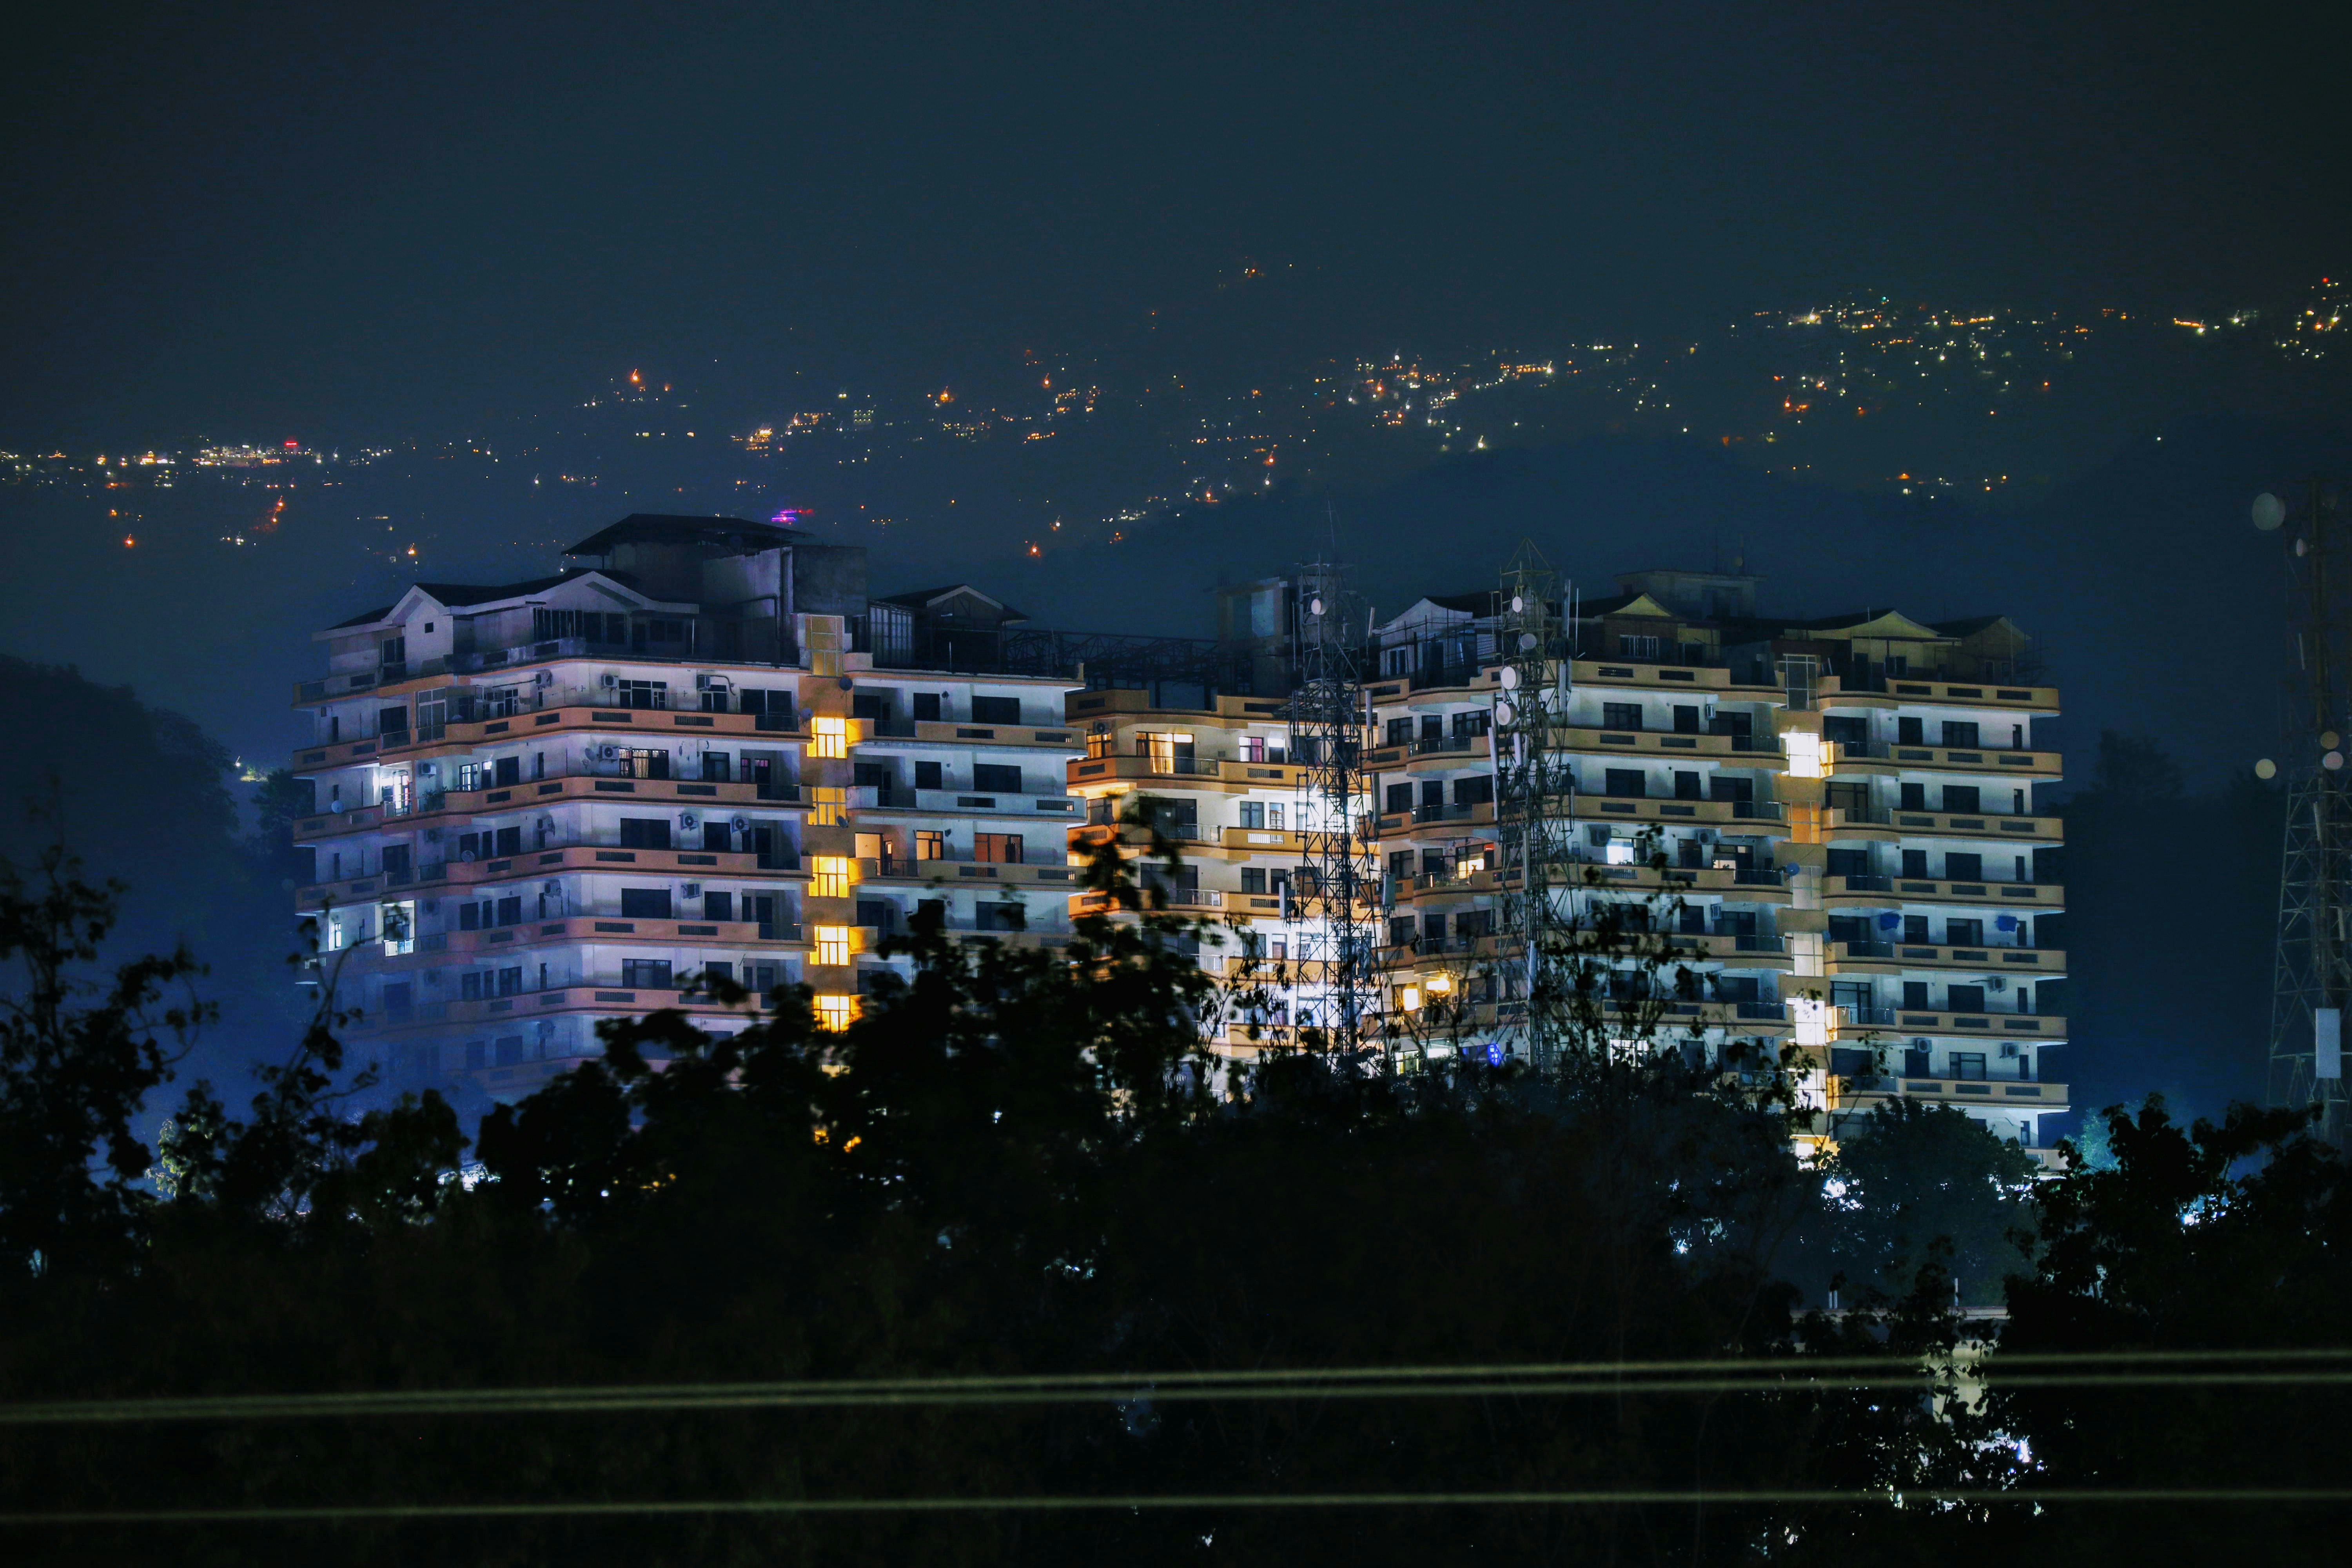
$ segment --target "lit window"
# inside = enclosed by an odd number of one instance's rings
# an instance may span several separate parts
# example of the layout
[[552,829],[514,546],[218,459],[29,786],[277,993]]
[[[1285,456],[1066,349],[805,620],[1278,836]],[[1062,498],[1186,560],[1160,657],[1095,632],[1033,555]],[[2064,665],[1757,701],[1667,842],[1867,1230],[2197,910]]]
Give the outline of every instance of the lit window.
[[841,826],[845,822],[846,789],[839,786],[812,786],[808,794],[812,809],[809,823],[814,826]]
[[939,860],[947,858],[946,830],[917,829],[915,833],[915,852],[917,860]]
[[812,720],[812,733],[811,754],[815,757],[841,759],[847,757],[847,721],[840,718],[817,717]]
[[406,954],[415,952],[415,904],[411,902],[384,902],[379,910],[384,952],[388,955]]
[[850,896],[852,862],[845,857],[813,857],[813,875],[811,897],[839,898]]
[[1409,985],[1399,988],[1398,1000],[1401,1009],[1407,1012],[1418,1010],[1422,1004],[1422,990],[1417,986]]
[[821,965],[845,966],[850,963],[850,928],[844,926],[821,926],[814,927],[815,963]]
[[845,1030],[856,1016],[857,1010],[857,998],[853,994],[828,994],[816,995],[814,1000],[814,1008],[817,1023],[822,1028],[835,1032]]

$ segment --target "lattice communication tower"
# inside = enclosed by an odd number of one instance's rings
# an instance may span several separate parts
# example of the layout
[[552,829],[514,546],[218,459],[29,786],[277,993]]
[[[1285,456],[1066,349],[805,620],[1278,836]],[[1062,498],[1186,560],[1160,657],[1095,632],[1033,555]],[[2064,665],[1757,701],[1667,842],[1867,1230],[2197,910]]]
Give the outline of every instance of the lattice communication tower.
[[1371,839],[1376,823],[1364,762],[1366,708],[1364,662],[1370,656],[1368,614],[1356,606],[1339,568],[1319,563],[1302,569],[1294,613],[1293,681],[1287,710],[1290,760],[1300,768],[1294,821],[1302,857],[1290,889],[1299,991],[1293,1018],[1304,1028],[1311,1016],[1331,1056],[1349,1059],[1373,1040],[1378,998],[1372,963],[1372,926],[1380,884]]
[[1573,666],[1562,584],[1534,543],[1525,541],[1502,576],[1498,598],[1498,693],[1494,710],[1492,753],[1496,776],[1496,836],[1498,856],[1506,1001],[1522,1005],[1525,1025],[1517,1047],[1540,1072],[1556,1070],[1577,1037],[1570,1026],[1573,965],[1570,949],[1576,858],[1571,803],[1574,784],[1566,730]]
[[2273,1105],[2317,1107],[2319,1133],[2340,1148],[2351,1128],[2342,1062],[2342,1016],[2352,996],[2352,932],[2347,923],[2352,902],[2352,771],[2347,765],[2344,679],[2352,674],[2352,653],[2335,595],[2349,578],[2336,492],[2314,480],[2300,505],[2292,508],[2266,494],[2254,503],[2254,524],[2266,531],[2284,528],[2288,545],[2289,619],[2297,641],[2296,700],[2291,704],[2285,751],[2275,769],[2285,775],[2287,797],[2269,1064],[2268,1095]]

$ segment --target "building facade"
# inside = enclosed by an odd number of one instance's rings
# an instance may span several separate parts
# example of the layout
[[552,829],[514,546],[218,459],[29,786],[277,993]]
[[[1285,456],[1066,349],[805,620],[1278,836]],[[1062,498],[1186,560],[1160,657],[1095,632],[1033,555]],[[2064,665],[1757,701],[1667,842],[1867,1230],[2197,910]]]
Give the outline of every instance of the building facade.
[[[2003,617],[1927,625],[1889,610],[1803,621],[1760,615],[1752,576],[1661,570],[1621,577],[1616,595],[1558,605],[1559,645],[1540,664],[1561,755],[1551,919],[1561,930],[1607,924],[1648,934],[1696,988],[1669,998],[1631,963],[1609,977],[1605,1016],[1643,1019],[1732,1071],[1796,1047],[1816,1142],[1874,1105],[1898,1096],[1955,1106],[2025,1147],[2044,1150],[2042,1117],[2069,1110],[2066,1087],[2045,1070],[2066,1029],[2053,1001],[2066,955],[2042,940],[2064,897],[2051,870],[2061,824],[2036,798],[2062,778],[2062,759],[2034,734],[2058,713],[2058,692],[2034,679],[2028,638]],[[1379,867],[1370,1028],[1402,1066],[1471,1049],[1496,1058],[1525,1051],[1526,921],[1511,910],[1512,825],[1497,822],[1496,716],[1507,677],[1498,595],[1427,597],[1367,630],[1361,802]],[[1280,700],[1145,689],[1075,692],[1067,712],[1087,746],[1069,777],[1088,815],[1072,837],[1081,847],[1110,833],[1129,797],[1143,794],[1189,857],[1171,907],[1247,923],[1263,955],[1300,952],[1300,796]],[[1320,977],[1293,967],[1291,990],[1227,1032],[1223,1047],[1244,1056],[1315,1017]],[[1258,652],[1265,655],[1269,584],[1248,584]]]
[[864,552],[737,520],[632,517],[572,547],[567,572],[494,588],[428,584],[323,633],[329,673],[298,684],[294,700],[317,728],[294,771],[312,785],[314,812],[296,826],[315,868],[297,904],[317,925],[352,1049],[400,1085],[470,1081],[495,1097],[517,1094],[597,1051],[598,1023],[677,1006],[716,1032],[740,1028],[747,1016],[690,988],[698,976],[722,975],[758,993],[806,982],[823,1019],[845,1022],[883,958],[874,950],[932,900],[950,929],[1049,943],[1067,931],[1064,832],[1074,813],[1061,779],[1076,746],[1058,719],[1066,679],[989,668],[988,642],[1020,617],[968,586],[869,601]]

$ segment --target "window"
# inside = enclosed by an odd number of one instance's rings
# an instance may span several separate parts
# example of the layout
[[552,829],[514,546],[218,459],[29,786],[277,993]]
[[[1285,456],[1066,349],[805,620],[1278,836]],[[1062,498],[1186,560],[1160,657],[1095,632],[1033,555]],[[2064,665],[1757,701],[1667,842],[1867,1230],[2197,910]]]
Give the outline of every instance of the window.
[[1025,930],[1025,909],[1021,903],[1009,901],[983,902],[975,905],[976,926],[982,931],[1017,931]]
[[1941,726],[1941,738],[1943,746],[1959,748],[1974,748],[1979,746],[1979,725],[1975,721],[1944,721]]
[[687,644],[690,639],[690,623],[685,619],[675,617],[640,617],[634,624],[634,644],[641,648],[648,644],[677,646]]
[[616,683],[616,701],[619,706],[631,709],[657,710],[667,708],[667,683],[641,679],[622,679]]
[[415,952],[415,905],[412,901],[382,903],[379,915],[384,952],[387,955],[406,954]]
[[1265,868],[1247,867],[1242,868],[1240,875],[1242,893],[1252,895],[1264,895],[1266,891],[1266,874]]
[[821,758],[845,759],[847,755],[847,721],[835,717],[817,717],[811,721],[812,737],[809,755]]
[[479,1000],[488,994],[491,978],[488,972],[468,971],[460,975],[460,1000],[470,1001]]
[[1398,813],[1410,811],[1412,807],[1413,791],[1410,783],[1385,785],[1384,808],[1387,813]]
[[1983,921],[1979,919],[1951,918],[1946,921],[1946,941],[1948,945],[1971,948],[1983,946]]
[[1643,727],[1643,712],[1640,703],[1603,702],[1603,728],[1615,731],[1640,731]]
[[625,817],[620,820],[620,843],[623,847],[665,849],[671,847],[671,823],[666,818],[646,818]]
[[1604,793],[1612,796],[1640,797],[1646,795],[1646,776],[1641,769],[1605,769]]
[[917,860],[940,860],[947,858],[946,830],[917,829],[914,834],[915,845],[915,857]]
[[731,783],[731,758],[727,752],[712,751],[704,752],[701,762],[701,777],[704,782]]
[[1138,731],[1135,735],[1137,755],[1149,758],[1150,770],[1155,773],[1171,773],[1192,772],[1194,756],[1194,737],[1189,732]]
[[841,826],[845,820],[846,790],[837,786],[813,786],[808,792],[811,807],[809,822],[812,826]]
[[972,769],[973,788],[982,793],[1017,795],[1024,790],[1023,770],[1017,766],[1000,764],[978,763]]
[[1984,1053],[1951,1052],[1948,1058],[1950,1077],[1956,1080],[1980,1081],[1986,1079],[1986,1057]]
[[979,862],[1016,864],[1024,861],[1024,847],[1022,835],[982,832],[975,835],[974,859]]
[[818,1026],[831,1032],[840,1032],[845,1030],[857,1015],[858,1000],[854,994],[823,994],[814,997],[813,1007]]
[[625,959],[622,964],[623,985],[632,989],[667,990],[672,988],[672,965],[668,960],[637,959]]
[[913,719],[918,721],[941,722],[943,717],[941,694],[936,693],[912,693],[910,700]]
[[408,710],[404,705],[382,708],[379,714],[379,733],[385,737],[404,736],[409,728]]
[[1402,746],[1409,743],[1412,737],[1412,720],[1409,717],[1391,718],[1386,721],[1383,743],[1390,746]]
[[1472,806],[1491,802],[1493,795],[1493,780],[1491,776],[1482,774],[1461,777],[1454,780],[1453,790],[1454,803],[1458,805]]
[[671,893],[667,888],[655,889],[625,888],[621,891],[621,913],[626,919],[668,919],[671,914]]
[[1266,742],[1264,736],[1244,736],[1240,742],[1242,758],[1245,761],[1253,763],[1264,763],[1266,759]]
[[523,969],[519,965],[500,968],[497,973],[497,994],[501,997],[508,997],[521,994]]
[[617,752],[618,776],[654,780],[667,780],[670,776],[670,753],[665,750],[623,748]]
[[380,662],[383,667],[388,668],[404,665],[406,658],[404,634],[383,639],[380,645]]
[[973,723],[986,725],[1018,725],[1023,722],[1019,698],[975,696],[971,700]]
[[1943,809],[1948,813],[1962,813],[1972,814],[1979,811],[1980,792],[1979,786],[1948,784],[1944,786],[1942,794]]
[[839,857],[819,856],[812,858],[811,897],[841,898],[849,896],[852,870],[850,859]]
[[1982,854],[1953,852],[1947,855],[1945,863],[1946,879],[1957,882],[1970,882],[1982,880]]
[[1621,658],[1638,660],[1655,661],[1660,658],[1661,639],[1657,635],[1630,635],[1621,634],[1618,637],[1618,653]]
[[919,790],[939,790],[944,788],[942,763],[935,760],[918,760],[913,763],[914,787]]
[[1253,801],[1243,801],[1238,807],[1238,825],[1244,829],[1263,829],[1265,826],[1265,803]]
[[831,966],[847,966],[851,961],[851,928],[845,926],[820,925],[814,928],[816,964]]
[[1676,733],[1695,734],[1701,732],[1701,717],[1700,709],[1694,705],[1675,705],[1672,710],[1673,728]]
[[710,922],[730,921],[734,919],[732,893],[724,891],[706,891],[703,897],[702,920]]

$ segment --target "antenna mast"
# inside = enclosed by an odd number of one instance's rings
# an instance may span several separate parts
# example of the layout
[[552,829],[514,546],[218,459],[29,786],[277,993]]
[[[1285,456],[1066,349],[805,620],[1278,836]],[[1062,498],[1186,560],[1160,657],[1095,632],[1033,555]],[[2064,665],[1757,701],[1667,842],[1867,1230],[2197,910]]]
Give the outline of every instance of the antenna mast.
[[[1291,893],[1299,945],[1297,968],[1302,982],[1318,993],[1314,1026],[1321,1029],[1327,1053],[1350,1059],[1366,1044],[1376,1003],[1370,927],[1380,886],[1370,838],[1375,824],[1364,767],[1364,730],[1368,721],[1363,673],[1370,640],[1370,624],[1345,585],[1343,570],[1326,559],[1302,568],[1294,622],[1292,689],[1287,707],[1290,762],[1300,768],[1294,821],[1302,854]],[[1305,996],[1293,1016],[1302,1030],[1308,1023]]]
[[1565,934],[1572,922],[1569,903],[1573,889],[1574,826],[1570,814],[1573,777],[1566,731],[1574,655],[1559,578],[1532,541],[1524,541],[1502,576],[1498,598],[1498,684],[1492,738],[1503,951],[1511,959],[1504,1008],[1516,1001],[1524,1018],[1521,1049],[1539,1071],[1556,1071],[1571,1039],[1572,962]]
[[[2290,711],[2284,766],[2288,785],[2267,1090],[2273,1105],[2316,1107],[2320,1136],[2341,1147],[2347,1134],[2347,1099],[2342,1064],[2343,1011],[2352,997],[2352,932],[2346,922],[2352,909],[2352,780],[2347,780],[2342,682],[2352,671],[2352,657],[2334,599],[2347,568],[2336,494],[2315,479],[2300,506],[2292,508],[2267,493],[2254,502],[2253,523],[2265,531],[2287,526],[2288,613],[2298,652],[2297,698]],[[2282,770],[2265,758],[2256,772],[2266,778]]]

